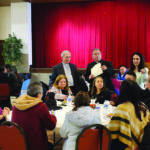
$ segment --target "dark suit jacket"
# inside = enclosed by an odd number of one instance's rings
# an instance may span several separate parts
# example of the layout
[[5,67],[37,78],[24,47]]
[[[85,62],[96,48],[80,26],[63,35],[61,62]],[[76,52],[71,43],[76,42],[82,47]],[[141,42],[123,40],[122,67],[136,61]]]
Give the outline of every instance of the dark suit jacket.
[[[58,75],[62,74],[66,75],[65,74],[64,68],[62,63],[59,64],[54,66],[52,70],[52,75],[50,79],[50,85],[54,83]],[[78,86],[79,78],[78,72],[76,66],[76,65],[69,63],[70,69],[71,69],[71,73],[73,78],[74,86],[77,94],[78,90]]]
[[[108,88],[113,91],[115,91],[114,85],[113,84],[111,80],[111,77],[115,76],[114,75],[114,69],[112,63],[107,61],[103,61],[102,58],[99,62],[102,64],[100,65],[105,65],[107,68],[107,70],[105,70],[104,69],[103,74],[99,75],[104,79],[107,89]],[[94,79],[89,80],[89,76],[91,75],[91,68],[97,64],[94,60],[92,63],[88,64],[87,68],[86,69],[85,79],[90,83],[90,87],[92,87],[92,86]]]

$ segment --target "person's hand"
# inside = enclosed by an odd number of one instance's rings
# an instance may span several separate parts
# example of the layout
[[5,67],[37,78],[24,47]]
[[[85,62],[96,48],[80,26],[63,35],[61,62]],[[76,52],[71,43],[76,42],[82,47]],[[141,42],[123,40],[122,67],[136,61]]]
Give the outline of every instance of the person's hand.
[[68,96],[66,95],[64,95],[64,100],[67,100]]
[[115,102],[114,101],[110,101],[110,103],[113,107],[115,104]]
[[0,120],[3,119],[4,116],[2,115],[0,115]]
[[89,77],[89,80],[95,77],[94,76],[92,73]]
[[107,70],[107,68],[104,64],[101,68],[103,69],[101,70]]
[[108,115],[107,113],[107,117],[111,118],[113,114],[111,113],[109,113]]
[[51,92],[50,88],[46,93],[46,95]]
[[146,72],[144,68],[142,70],[141,68],[141,73],[144,74]]
[[84,79],[84,76],[82,74],[81,78]]
[[72,96],[72,102],[74,102],[74,96]]
[[10,113],[10,109],[7,107],[5,107],[2,114],[3,114],[4,118],[5,117]]

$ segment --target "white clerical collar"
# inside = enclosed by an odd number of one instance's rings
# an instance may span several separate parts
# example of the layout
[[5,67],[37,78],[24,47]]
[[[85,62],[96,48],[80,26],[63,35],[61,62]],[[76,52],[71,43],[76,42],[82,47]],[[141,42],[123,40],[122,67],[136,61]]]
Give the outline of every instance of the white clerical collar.
[[66,63],[62,62],[63,65],[69,65],[69,63],[65,64]]

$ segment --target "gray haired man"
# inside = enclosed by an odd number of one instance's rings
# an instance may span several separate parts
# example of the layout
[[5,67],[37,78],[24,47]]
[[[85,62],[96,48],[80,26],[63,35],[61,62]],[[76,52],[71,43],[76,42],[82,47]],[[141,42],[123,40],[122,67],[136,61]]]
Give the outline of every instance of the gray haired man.
[[68,79],[69,86],[73,94],[74,94],[75,96],[78,91],[78,87],[79,77],[78,72],[76,66],[76,65],[70,63],[71,57],[71,53],[67,50],[65,50],[61,53],[62,61],[61,63],[54,66],[52,70],[52,75],[50,81],[50,85],[54,83],[58,75],[62,74],[66,75],[67,79]]

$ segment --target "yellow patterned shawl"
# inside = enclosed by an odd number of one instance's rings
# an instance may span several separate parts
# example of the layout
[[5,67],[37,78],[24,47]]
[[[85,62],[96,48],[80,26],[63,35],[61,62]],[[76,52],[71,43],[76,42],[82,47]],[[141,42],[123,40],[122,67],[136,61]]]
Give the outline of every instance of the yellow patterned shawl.
[[141,112],[142,116],[142,121],[139,120],[136,116],[135,109],[133,104],[129,102],[127,102],[122,104],[121,104],[115,109],[114,114],[108,126],[109,131],[110,129],[111,134],[111,138],[113,139],[117,139],[117,138],[122,142],[129,146],[125,149],[128,150],[132,150],[136,148],[138,146],[142,139],[142,137],[144,133],[144,128],[148,121],[149,114],[148,110],[145,118],[143,112]]

